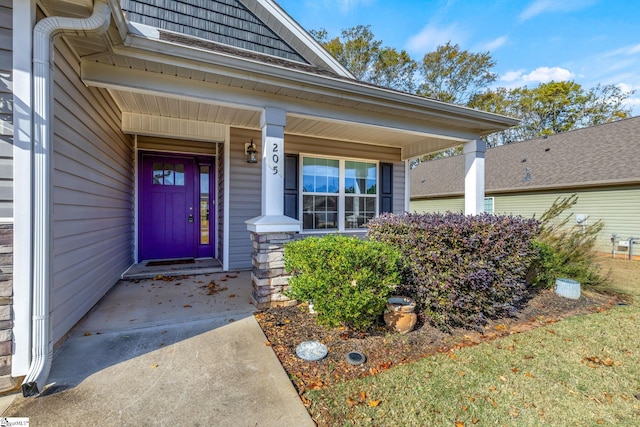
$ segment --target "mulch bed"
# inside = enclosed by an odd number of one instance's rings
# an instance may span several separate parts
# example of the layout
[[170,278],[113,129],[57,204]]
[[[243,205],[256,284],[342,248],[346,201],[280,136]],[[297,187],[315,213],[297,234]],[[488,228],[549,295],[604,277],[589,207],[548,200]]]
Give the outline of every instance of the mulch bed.
[[[565,317],[603,311],[622,301],[616,296],[593,293],[585,293],[577,300],[559,297],[551,290],[542,290],[535,293],[517,317],[491,320],[481,332],[465,329],[455,329],[446,333],[431,326],[420,319],[414,331],[404,335],[392,332],[382,323],[363,334],[342,328],[329,328],[318,325],[305,304],[286,308],[269,309],[257,312],[255,316],[267,338],[265,345],[271,346],[300,394],[307,390],[320,388],[341,382],[376,374],[392,367],[415,361],[421,358],[496,339],[506,335],[523,332],[556,322]],[[296,348],[302,341],[318,340],[328,347],[328,356],[319,361],[308,362],[296,357]],[[366,355],[366,363],[356,366],[349,364],[344,357],[350,351],[357,351]]]

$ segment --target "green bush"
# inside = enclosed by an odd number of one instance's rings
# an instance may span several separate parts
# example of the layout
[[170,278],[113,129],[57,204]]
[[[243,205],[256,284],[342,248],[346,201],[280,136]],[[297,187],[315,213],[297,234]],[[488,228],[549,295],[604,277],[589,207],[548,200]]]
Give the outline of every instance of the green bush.
[[386,244],[337,235],[329,235],[322,237],[310,237],[285,244],[285,269],[293,275],[289,281],[290,289],[286,293],[288,297],[301,301],[313,301],[318,322],[330,326],[344,326],[355,329],[362,330],[373,324],[383,314],[389,294],[398,285],[400,278],[399,268],[400,257],[399,253]]
[[597,287],[606,283],[606,277],[601,275],[595,261],[596,253],[594,248],[598,233],[602,230],[604,225],[602,221],[597,221],[585,226],[575,224],[570,227],[566,226],[573,217],[571,212],[563,219],[558,219],[564,212],[571,209],[577,202],[578,196],[574,194],[565,198],[558,197],[551,206],[540,218],[542,224],[540,233],[534,242],[538,252],[537,258],[533,264],[533,275],[532,284],[545,287],[553,287],[558,276],[574,279],[586,286]]

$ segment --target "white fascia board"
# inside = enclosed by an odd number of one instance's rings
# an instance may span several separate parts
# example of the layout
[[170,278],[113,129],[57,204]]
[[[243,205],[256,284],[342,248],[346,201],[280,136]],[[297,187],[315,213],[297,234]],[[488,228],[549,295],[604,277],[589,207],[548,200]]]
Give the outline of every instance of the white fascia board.
[[226,54],[133,35],[127,38],[127,47],[113,46],[114,53],[125,56],[212,73],[234,78],[245,78],[249,81],[256,81],[296,89],[314,94],[337,96],[366,104],[373,104],[395,109],[407,111],[468,123],[491,132],[508,128],[519,123],[518,119],[446,103],[417,95],[408,94],[371,85],[355,80],[329,76],[248,59]]
[[340,107],[327,103],[321,103],[289,98],[236,88],[153,73],[127,68],[119,68],[93,62],[82,62],[82,80],[88,85],[110,89],[153,95],[169,95],[175,98],[259,111],[266,105],[284,110],[291,115],[316,117],[337,122],[351,122],[364,125],[388,128],[406,132],[413,132],[427,136],[434,136],[456,140],[465,141],[477,138],[477,133],[471,130],[403,117],[398,113],[394,115],[351,108]]
[[337,74],[341,76],[354,79],[354,75],[350,72],[322,47],[314,38],[277,4],[270,0],[257,0],[256,5],[263,7],[270,14],[275,18],[287,29],[291,32],[292,36],[300,40],[321,60],[327,65]]

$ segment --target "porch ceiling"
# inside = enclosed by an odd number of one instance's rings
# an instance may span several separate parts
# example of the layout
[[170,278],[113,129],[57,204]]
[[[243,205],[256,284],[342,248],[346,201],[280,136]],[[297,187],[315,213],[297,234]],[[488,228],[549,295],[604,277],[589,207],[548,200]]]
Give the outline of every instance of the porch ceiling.
[[[285,133],[294,135],[400,148],[407,152],[403,157],[412,157],[411,150],[419,153],[437,151],[463,142],[465,140],[424,134],[402,130],[330,119],[323,119],[297,114],[288,114]],[[132,92],[121,90],[110,89],[109,92],[123,113],[129,113],[164,119],[175,119],[220,124],[243,128],[260,129],[260,111],[256,110],[158,95]]]

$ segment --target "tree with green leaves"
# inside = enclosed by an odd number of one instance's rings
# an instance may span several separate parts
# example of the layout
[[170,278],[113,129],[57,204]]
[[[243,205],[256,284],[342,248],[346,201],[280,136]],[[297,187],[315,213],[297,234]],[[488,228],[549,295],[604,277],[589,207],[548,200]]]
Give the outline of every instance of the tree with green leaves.
[[[497,74],[492,71],[496,64],[489,52],[473,53],[449,42],[424,55],[421,64],[416,63],[405,50],[399,51],[391,47],[382,47],[382,41],[376,39],[370,26],[359,25],[342,31],[339,37],[330,38],[326,30],[311,31],[312,35],[344,66],[359,80],[405,92],[414,93],[439,100],[521,119],[521,123],[515,127],[487,136],[487,142],[493,146],[526,140],[617,120],[630,116],[631,110],[624,107],[624,101],[634,92],[624,92],[616,85],[600,85],[587,89],[572,81],[566,81],[543,83],[533,88],[525,86],[509,89],[502,87],[488,89],[497,80]],[[451,149],[444,152],[426,156],[426,158],[436,158],[459,153],[460,149]],[[417,77],[421,77],[419,86]]]
[[382,42],[374,39],[374,35],[371,30],[370,26],[359,25],[355,27],[342,30],[341,37],[329,38],[328,32],[323,29],[317,31],[312,30],[311,35],[319,41],[327,51],[352,73],[357,80],[368,81],[371,70],[379,52]]
[[625,92],[615,85],[598,85],[590,89],[585,89],[579,84],[572,81],[542,83],[535,88],[521,87],[512,89],[498,88],[475,95],[469,102],[470,107],[496,113],[521,118],[521,123],[514,127],[488,136],[487,141],[492,146],[531,139],[618,120],[629,116],[631,111],[624,107],[624,100],[633,93]]
[[497,79],[497,74],[490,71],[496,64],[489,52],[474,53],[461,49],[459,45],[448,42],[444,45],[437,47],[435,51],[426,54],[423,59],[419,70],[423,78],[423,82],[420,86],[418,93],[424,96],[431,97],[441,101],[462,105],[466,105],[473,97],[487,87]]

